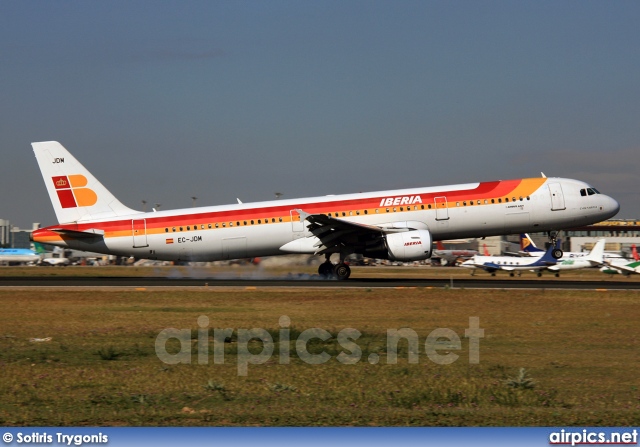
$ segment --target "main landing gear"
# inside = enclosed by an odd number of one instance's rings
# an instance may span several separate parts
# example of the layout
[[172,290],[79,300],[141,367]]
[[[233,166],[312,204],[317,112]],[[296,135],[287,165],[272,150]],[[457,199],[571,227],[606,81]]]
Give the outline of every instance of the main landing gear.
[[548,231],[548,236],[550,244],[554,247],[551,254],[554,259],[560,259],[563,255],[563,251],[559,248],[556,247],[557,243],[557,239],[559,232],[557,231]]
[[350,267],[345,263],[342,255],[339,263],[334,265],[330,260],[331,254],[326,253],[325,256],[325,263],[320,264],[318,270],[319,275],[324,278],[334,278],[340,280],[344,280],[348,279],[351,273]]

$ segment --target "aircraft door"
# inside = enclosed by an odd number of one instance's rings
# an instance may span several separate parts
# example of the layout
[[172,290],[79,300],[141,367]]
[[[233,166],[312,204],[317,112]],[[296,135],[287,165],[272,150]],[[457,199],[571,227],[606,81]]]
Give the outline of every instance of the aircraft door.
[[301,237],[310,235],[309,231],[307,228],[307,221],[301,221],[300,214],[295,210],[290,210],[291,221],[292,227],[292,231],[295,237]]
[[565,202],[562,189],[561,184],[556,182],[557,183],[549,183],[549,189],[551,197],[551,210],[562,210],[566,209]]
[[448,220],[449,218],[448,214],[447,199],[443,195],[439,197],[435,197],[434,199],[436,211],[436,220]]
[[132,224],[133,248],[149,247],[147,239],[146,226],[146,219],[133,219]]

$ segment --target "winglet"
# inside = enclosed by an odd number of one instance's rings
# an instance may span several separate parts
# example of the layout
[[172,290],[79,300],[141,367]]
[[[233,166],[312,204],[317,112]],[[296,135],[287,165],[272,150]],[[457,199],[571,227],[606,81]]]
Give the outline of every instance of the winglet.
[[295,211],[299,214],[300,218],[300,222],[302,222],[308,218],[311,214],[306,212],[301,209],[295,209]]

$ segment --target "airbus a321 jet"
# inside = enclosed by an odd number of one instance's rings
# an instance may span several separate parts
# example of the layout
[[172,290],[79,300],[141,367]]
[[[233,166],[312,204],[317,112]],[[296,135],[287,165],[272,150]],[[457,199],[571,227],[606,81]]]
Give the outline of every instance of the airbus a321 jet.
[[[150,212],[135,211],[122,204],[58,142],[39,142],[32,145],[59,223],[33,232],[32,237],[35,241],[72,249],[139,258],[176,261],[208,261],[281,255],[295,253],[325,255],[325,262],[319,266],[319,275],[347,279],[351,270],[344,261],[347,256],[354,253],[373,258],[401,261],[425,260],[431,256],[432,242],[446,239],[469,238],[529,232],[549,232],[549,240],[555,245],[557,230],[596,223],[614,216],[619,210],[619,202],[601,193],[584,196],[579,192],[592,186],[578,180],[543,177],[351,194]],[[332,254],[338,254],[339,262],[334,265],[330,259]]]

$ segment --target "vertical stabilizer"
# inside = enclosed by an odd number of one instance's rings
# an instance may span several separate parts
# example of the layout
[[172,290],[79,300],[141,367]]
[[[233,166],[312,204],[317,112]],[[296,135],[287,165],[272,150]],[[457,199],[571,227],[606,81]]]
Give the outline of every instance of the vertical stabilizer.
[[79,162],[57,141],[31,143],[59,223],[69,223],[96,219],[138,214],[139,212],[126,207],[119,201]]
[[604,260],[604,255],[605,239],[601,237],[596,243],[589,254],[585,259],[594,265],[598,265],[603,264]]

